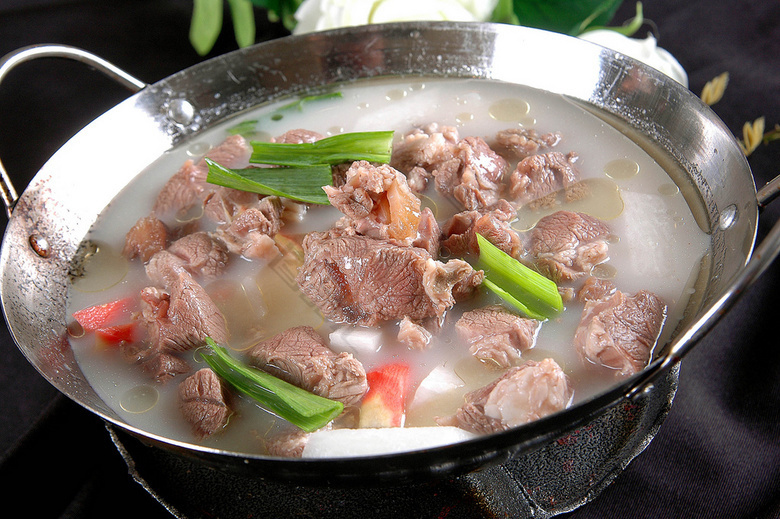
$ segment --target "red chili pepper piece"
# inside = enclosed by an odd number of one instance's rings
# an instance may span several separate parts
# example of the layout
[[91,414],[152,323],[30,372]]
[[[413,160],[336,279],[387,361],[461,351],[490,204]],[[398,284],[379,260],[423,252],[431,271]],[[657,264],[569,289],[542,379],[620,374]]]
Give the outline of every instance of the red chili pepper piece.
[[92,331],[119,323],[133,304],[133,298],[128,297],[100,305],[88,307],[73,313],[73,317],[81,326],[87,332]]
[[403,425],[406,398],[409,388],[409,377],[410,369],[408,365],[403,363],[395,363],[382,366],[367,373],[366,377],[369,385],[369,389],[363,399],[360,412],[359,427],[399,427]]

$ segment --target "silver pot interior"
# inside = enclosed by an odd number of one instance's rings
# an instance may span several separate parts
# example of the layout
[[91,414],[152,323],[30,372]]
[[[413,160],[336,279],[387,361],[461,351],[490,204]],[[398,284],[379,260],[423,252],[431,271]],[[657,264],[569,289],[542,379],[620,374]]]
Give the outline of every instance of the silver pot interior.
[[[281,39],[243,49],[205,62],[149,86],[98,118],[75,136],[46,163],[19,199],[6,231],[0,259],[2,302],[8,324],[21,352],[62,393],[107,420],[149,442],[211,462],[238,464],[289,475],[311,469],[350,473],[350,460],[299,462],[220,452],[156,437],[127,425],[93,390],[76,364],[68,343],[66,307],[69,269],[78,248],[99,213],[129,181],[168,150],[185,145],[202,131],[261,104],[328,85],[380,76],[420,76],[480,78],[521,84],[562,94],[584,105],[638,141],[672,175],[689,202],[700,226],[711,236],[711,251],[701,268],[699,298],[689,304],[686,323],[723,292],[729,279],[743,268],[753,248],[758,216],[755,187],[747,162],[726,126],[695,95],[660,73],[618,53],[563,35],[507,25],[447,23],[410,24],[362,27]],[[631,380],[610,393],[532,425],[442,450],[437,458],[424,458],[423,464],[438,463],[438,471],[452,470],[460,456],[468,456],[468,468],[498,457],[500,452],[515,452],[577,423],[624,395]],[[408,467],[419,465],[421,458],[414,453],[395,457]]]

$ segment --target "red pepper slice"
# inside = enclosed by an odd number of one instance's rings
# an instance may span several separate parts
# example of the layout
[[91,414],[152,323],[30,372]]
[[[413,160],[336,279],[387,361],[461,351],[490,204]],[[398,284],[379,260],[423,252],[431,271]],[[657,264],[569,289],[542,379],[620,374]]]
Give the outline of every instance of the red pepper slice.
[[137,336],[137,324],[135,322],[131,323],[109,326],[95,330],[96,337],[104,344],[113,345],[117,345],[123,342],[132,342],[136,340]]
[[409,381],[410,367],[404,363],[393,363],[384,365],[366,374],[369,388],[361,404],[359,423],[359,427],[399,427],[403,425],[406,399],[409,388]]
[[73,317],[81,326],[87,332],[95,330],[116,324],[126,316],[126,312],[133,306],[134,299],[129,297],[102,304],[89,307],[77,311],[73,313]]

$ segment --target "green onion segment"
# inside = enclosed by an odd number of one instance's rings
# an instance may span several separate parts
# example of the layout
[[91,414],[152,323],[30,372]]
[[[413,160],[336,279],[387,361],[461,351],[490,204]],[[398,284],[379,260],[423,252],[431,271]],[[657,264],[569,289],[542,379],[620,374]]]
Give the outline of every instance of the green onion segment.
[[250,397],[275,414],[307,432],[312,432],[321,428],[337,417],[344,409],[343,403],[319,396],[282,380],[261,370],[249,366],[233,358],[224,347],[219,346],[210,338],[205,338],[210,350],[201,354],[205,361],[215,373],[238,391]]
[[485,272],[484,284],[487,288],[531,318],[539,320],[544,320],[553,317],[563,310],[563,304],[562,299],[554,282],[524,265],[498,248],[477,232],[477,238],[480,251],[477,267]]
[[330,165],[320,164],[307,166],[289,167],[249,168],[236,170],[227,168],[209,159],[205,158],[208,168],[207,182],[225,187],[266,195],[275,195],[306,203],[325,205],[329,204],[328,198],[322,187],[332,184],[332,171]]
[[253,163],[289,166],[297,166],[321,164],[333,165],[358,160],[364,160],[372,162],[386,163],[390,161],[394,131],[377,131],[373,132],[358,132],[338,134],[309,143],[272,143],[260,141],[251,141],[253,151],[249,162]]

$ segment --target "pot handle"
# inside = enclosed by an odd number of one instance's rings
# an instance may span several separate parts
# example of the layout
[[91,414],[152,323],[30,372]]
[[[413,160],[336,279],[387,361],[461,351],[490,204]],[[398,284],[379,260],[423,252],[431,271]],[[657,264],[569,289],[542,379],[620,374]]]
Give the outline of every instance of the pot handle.
[[[138,79],[112,64],[95,55],[81,49],[65,45],[51,44],[39,44],[21,48],[11,52],[0,58],[0,83],[13,68],[20,64],[34,59],[51,57],[72,59],[86,64],[103,73],[134,93],[146,87],[146,83]],[[9,218],[18,199],[18,195],[1,161],[0,162],[0,192]]]
[[[780,220],[773,225],[765,238],[755,249],[751,258],[740,272],[735,275],[725,292],[704,311],[697,320],[689,324],[687,328],[674,339],[668,353],[648,369],[641,373],[625,395],[629,398],[636,397],[652,386],[651,382],[658,375],[677,363],[697,344],[699,340],[711,330],[725,312],[732,307],[747,288],[762,275],[780,253]],[[758,208],[763,208],[780,194],[780,174],[757,191]]]

